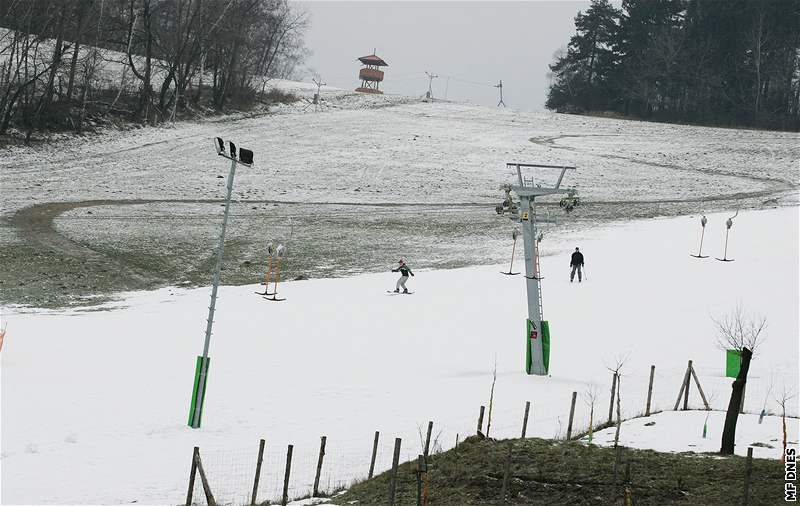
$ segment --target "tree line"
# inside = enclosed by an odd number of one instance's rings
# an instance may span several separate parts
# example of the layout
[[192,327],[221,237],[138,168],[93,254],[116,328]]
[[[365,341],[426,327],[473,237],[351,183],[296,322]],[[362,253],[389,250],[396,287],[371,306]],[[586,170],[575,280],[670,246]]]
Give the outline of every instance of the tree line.
[[27,141],[33,131],[49,129],[82,129],[87,119],[115,115],[132,121],[159,122],[185,112],[221,111],[230,106],[247,107],[264,96],[268,79],[289,77],[308,54],[302,38],[309,22],[307,15],[287,0],[0,0],[0,136],[13,127],[25,132]]
[[695,122],[702,124],[800,130],[800,0],[623,0],[619,9],[605,0],[592,0],[590,7],[575,17],[576,31],[566,48],[557,52],[550,67],[552,77],[545,107],[562,112],[587,113],[605,111],[652,120]]

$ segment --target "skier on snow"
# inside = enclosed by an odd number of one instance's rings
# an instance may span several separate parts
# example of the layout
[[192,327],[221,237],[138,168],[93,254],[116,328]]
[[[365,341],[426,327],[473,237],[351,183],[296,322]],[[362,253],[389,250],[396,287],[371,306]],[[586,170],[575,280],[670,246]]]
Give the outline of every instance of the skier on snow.
[[409,275],[414,276],[413,272],[411,270],[402,259],[399,260],[399,264],[398,268],[392,270],[392,272],[400,272],[401,276],[397,282],[396,286],[395,293],[399,293],[401,286],[403,289],[403,293],[409,293],[405,285],[405,284],[408,279]]
[[573,282],[576,271],[577,270],[579,280],[579,284],[582,280],[582,274],[581,270],[584,264],[584,258],[578,247],[576,247],[574,252],[572,253],[570,265],[571,269],[570,282]]

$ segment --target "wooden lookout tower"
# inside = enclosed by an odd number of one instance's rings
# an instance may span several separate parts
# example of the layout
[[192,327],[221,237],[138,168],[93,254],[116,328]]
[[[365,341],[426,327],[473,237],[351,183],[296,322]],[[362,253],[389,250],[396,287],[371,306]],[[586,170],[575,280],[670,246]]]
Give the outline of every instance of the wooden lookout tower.
[[384,60],[375,55],[373,50],[373,54],[358,58],[359,61],[364,65],[359,72],[359,79],[362,81],[361,86],[354,91],[369,93],[382,94],[383,92],[379,90],[379,83],[383,80],[384,72],[378,67],[389,66]]

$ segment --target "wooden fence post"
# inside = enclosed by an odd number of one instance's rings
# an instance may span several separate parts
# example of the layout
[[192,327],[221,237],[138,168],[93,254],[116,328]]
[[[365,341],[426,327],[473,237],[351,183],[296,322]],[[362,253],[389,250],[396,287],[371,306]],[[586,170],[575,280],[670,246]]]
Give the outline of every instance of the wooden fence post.
[[504,468],[504,472],[500,498],[501,502],[505,502],[505,500],[508,488],[508,484],[510,473],[512,454],[513,445],[512,441],[508,441],[508,451]]
[[291,470],[291,465],[293,449],[293,445],[288,445],[285,472],[283,490],[282,500],[281,505],[284,506],[288,503],[288,494],[289,482]]
[[684,392],[687,388],[687,385],[690,380],[690,370],[687,368],[679,393],[678,397],[674,406],[674,410],[678,410],[680,404],[681,398],[684,394]]
[[611,397],[609,409],[608,420],[609,425],[613,421],[613,409],[616,392],[617,377],[617,373],[614,371],[613,375],[611,391]]
[[651,403],[653,386],[654,379],[655,365],[651,365],[649,381],[647,399],[645,416],[650,416]]
[[690,371],[691,375],[695,382],[704,404],[706,411],[711,409],[703,390],[700,384],[699,380],[693,367]]
[[394,448],[393,459],[389,485],[389,500],[388,502],[389,506],[395,506],[395,495],[397,480],[397,476],[400,453],[401,445],[401,438],[396,438]]
[[417,506],[422,506],[422,474],[425,467],[425,455],[419,455],[418,458],[417,469],[415,473],[417,482]]
[[312,494],[312,497],[317,497],[318,495],[319,483],[322,466],[325,453],[326,440],[326,436],[321,436],[321,442],[319,452],[318,460]]
[[567,440],[570,440],[572,435],[573,422],[576,402],[577,392],[572,392],[571,405],[569,418],[567,432]]
[[261,468],[263,459],[263,455],[265,444],[265,439],[260,439],[259,447],[256,470],[255,475],[251,499],[251,506],[255,506],[257,501],[257,496],[258,486],[260,479]]
[[197,469],[197,457],[199,454],[199,447],[194,447],[192,455],[192,459],[190,474],[189,485],[186,502],[186,506],[191,506],[196,473]]
[[744,485],[744,489],[743,506],[747,506],[749,504],[750,484],[752,472],[752,460],[753,448],[748,446],[747,455],[745,472]]
[[688,362],[686,378],[686,387],[684,393],[683,411],[688,409],[688,399],[690,387],[690,376],[692,369],[692,360],[689,360]]
[[198,447],[195,455],[195,459],[198,471],[200,475],[202,483],[208,506],[216,506],[215,500],[209,485],[203,468],[201,459]]
[[529,414],[530,406],[530,401],[526,401],[526,403],[523,421],[521,436],[521,438],[525,438],[526,436],[526,432]]
[[482,432],[482,428],[483,420],[484,416],[485,406],[481,405],[480,408],[478,421],[477,432],[478,435],[483,435]]
[[428,423],[427,432],[424,449],[424,453],[423,454],[426,460],[429,454],[430,444],[433,426],[433,421],[429,421]]
[[373,475],[379,439],[379,431],[375,431],[374,438],[373,448],[372,452],[371,461],[368,474],[368,479],[372,479]]

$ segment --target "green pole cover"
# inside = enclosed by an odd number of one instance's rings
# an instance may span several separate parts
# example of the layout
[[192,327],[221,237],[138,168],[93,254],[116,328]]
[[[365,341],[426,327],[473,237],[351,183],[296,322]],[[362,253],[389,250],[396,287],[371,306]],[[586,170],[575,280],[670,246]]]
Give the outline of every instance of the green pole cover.
[[[210,362],[210,357],[206,357],[206,373],[204,381],[202,398],[198,399],[197,396],[201,379],[201,374],[204,358],[198,355],[196,363],[196,368],[193,386],[193,390],[188,423],[189,426],[195,428],[200,426],[202,415],[203,403],[206,391],[205,384],[207,381]],[[193,425],[195,409],[198,402],[200,406],[200,412],[195,424]]]
[[543,362],[546,375],[549,374],[549,362],[550,342],[549,325],[548,321],[541,321],[542,333],[542,337],[541,335],[542,342]]

